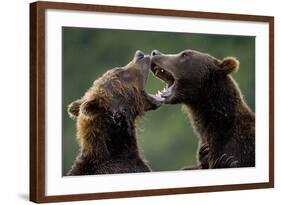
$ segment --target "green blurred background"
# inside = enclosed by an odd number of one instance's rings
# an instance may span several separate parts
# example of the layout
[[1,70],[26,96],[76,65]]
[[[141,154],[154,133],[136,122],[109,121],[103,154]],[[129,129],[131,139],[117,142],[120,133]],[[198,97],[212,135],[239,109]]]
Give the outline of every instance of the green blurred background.
[[[227,56],[234,56],[238,58],[240,62],[240,70],[233,76],[237,81],[248,104],[254,111],[255,101],[255,37],[227,35],[216,35],[184,33],[160,32],[138,31],[102,29],[83,28],[63,27],[62,31],[63,39],[63,103],[62,107],[63,117],[63,175],[65,175],[70,168],[79,150],[75,134],[76,134],[75,121],[71,120],[67,113],[67,105],[82,96],[96,78],[102,75],[105,71],[114,67],[126,65],[133,57],[135,51],[139,49],[148,54],[154,49],[157,49],[164,53],[176,53],[187,48],[209,53],[214,56],[221,59]],[[146,113],[144,117],[138,121],[139,132],[138,141],[144,156],[148,161],[154,171],[161,171],[176,170],[188,165],[194,165],[196,162],[197,138],[186,115],[182,111],[180,105],[165,105],[156,111]],[[155,93],[164,86],[160,80],[150,74],[146,88],[146,92]]]

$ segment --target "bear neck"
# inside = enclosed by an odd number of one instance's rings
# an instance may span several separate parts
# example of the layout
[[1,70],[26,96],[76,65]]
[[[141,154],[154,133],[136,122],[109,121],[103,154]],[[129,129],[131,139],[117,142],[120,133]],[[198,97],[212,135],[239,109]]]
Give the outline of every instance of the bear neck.
[[207,80],[202,92],[199,95],[198,101],[194,103],[184,103],[187,109],[194,126],[199,135],[200,140],[204,142],[208,142],[210,144],[214,143],[219,140],[222,141],[226,141],[227,135],[233,126],[234,126],[235,120],[241,114],[249,112],[249,108],[248,107],[243,100],[240,91],[238,87],[234,81],[230,76],[226,76],[226,78],[211,78]]
[[[136,133],[134,119],[129,120],[127,119],[121,119],[117,122],[112,121],[112,118],[109,119],[105,116],[101,115],[91,120],[84,119],[79,123],[84,125],[78,129],[78,140],[80,141],[81,151],[80,156],[91,160],[91,162],[97,163],[101,163],[105,161],[117,159],[122,159],[131,157],[134,158],[139,157],[138,147],[136,137]],[[83,130],[83,132],[80,131]]]

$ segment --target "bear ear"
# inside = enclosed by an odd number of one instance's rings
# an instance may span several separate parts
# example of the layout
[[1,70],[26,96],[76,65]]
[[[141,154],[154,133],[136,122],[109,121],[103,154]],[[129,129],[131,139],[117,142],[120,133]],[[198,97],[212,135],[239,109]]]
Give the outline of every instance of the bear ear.
[[220,69],[219,70],[223,72],[223,73],[227,75],[228,74],[235,72],[238,70],[240,62],[239,64],[239,62],[236,58],[232,57],[227,57],[225,58],[221,61],[216,61],[216,62]]
[[97,99],[90,99],[92,100],[87,100],[82,103],[80,108],[81,114],[82,112],[85,116],[89,117],[92,117],[100,108],[98,107],[100,107]]
[[68,111],[67,109],[69,116],[73,119],[75,119],[79,114],[80,107],[83,101],[80,99],[77,100],[68,105]]

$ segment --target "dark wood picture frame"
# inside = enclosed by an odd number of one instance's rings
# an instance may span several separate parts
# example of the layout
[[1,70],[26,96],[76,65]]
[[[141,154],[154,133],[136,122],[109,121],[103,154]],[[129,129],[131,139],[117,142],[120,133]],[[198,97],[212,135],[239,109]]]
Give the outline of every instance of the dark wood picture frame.
[[[270,188],[274,188],[274,17],[268,16],[243,15],[218,13],[202,12],[175,10],[151,9],[145,8],[123,7],[82,4],[49,2],[35,2],[30,4],[30,200],[38,203],[82,200],[101,199],[146,196],[180,194],[204,192],[239,190],[249,189]],[[167,16],[187,17],[209,19],[219,19],[245,21],[262,22],[269,23],[269,95],[269,178],[269,182],[263,183],[256,183],[229,185],[208,186],[200,187],[174,188],[148,190],[111,192],[101,193],[91,193],[68,195],[45,196],[45,191],[45,13],[46,9],[86,11],[134,14],[148,15]]]

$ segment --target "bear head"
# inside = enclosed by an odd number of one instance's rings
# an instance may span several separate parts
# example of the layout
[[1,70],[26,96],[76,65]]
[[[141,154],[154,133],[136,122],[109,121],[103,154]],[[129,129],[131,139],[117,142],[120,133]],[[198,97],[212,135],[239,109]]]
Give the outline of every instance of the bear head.
[[151,70],[155,76],[166,82],[166,86],[162,92],[158,93],[158,96],[165,98],[165,103],[171,104],[182,103],[199,103],[200,98],[203,97],[214,89],[216,82],[220,81],[231,80],[229,74],[235,72],[239,66],[239,61],[233,57],[227,57],[222,60],[220,60],[208,54],[192,50],[185,50],[177,54],[163,54],[155,49],[151,54]]
[[114,116],[126,115],[125,117],[135,118],[136,116],[141,115],[146,111],[158,108],[162,104],[163,99],[147,93],[145,92],[144,88],[148,77],[150,65],[150,56],[144,55],[144,53],[140,51],[136,51],[133,60],[126,65],[127,66],[114,68],[108,71],[101,77],[97,79],[83,97],[71,103],[68,107],[68,112],[70,117],[74,118],[80,115],[87,118],[91,118],[99,114],[107,114],[114,118]]
[[83,97],[71,103],[68,107],[68,112],[71,118],[77,118],[77,137],[80,147],[87,152],[95,153],[95,158],[102,158],[110,153],[114,155],[123,151],[136,147],[135,130],[135,121],[136,117],[143,115],[145,111],[157,109],[162,103],[163,99],[150,94],[146,93],[144,89],[150,69],[150,56],[144,55],[141,51],[137,51],[132,60],[126,66],[114,68],[108,71],[101,77],[96,80]]

